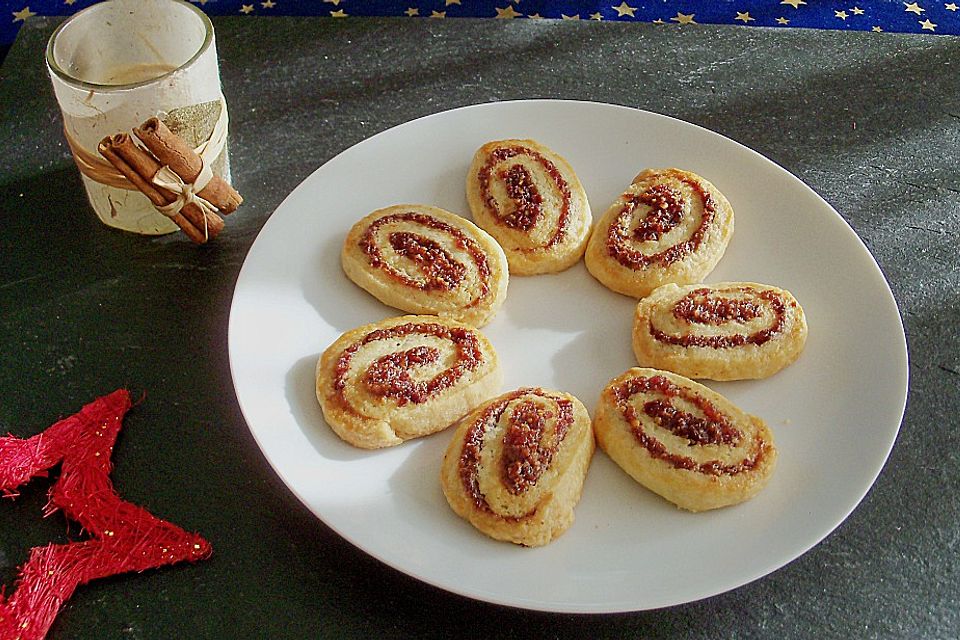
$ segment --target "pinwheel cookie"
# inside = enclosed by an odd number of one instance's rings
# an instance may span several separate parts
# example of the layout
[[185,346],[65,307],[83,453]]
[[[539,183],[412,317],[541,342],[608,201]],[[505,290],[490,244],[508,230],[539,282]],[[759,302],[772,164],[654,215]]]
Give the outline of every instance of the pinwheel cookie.
[[346,237],[341,256],[343,270],[351,280],[385,304],[410,312],[435,314],[477,326],[487,323],[500,308],[506,296],[508,281],[508,267],[503,251],[494,239],[471,222],[444,209],[423,205],[396,205],[373,212],[354,225]]
[[586,251],[586,266],[592,275],[613,291],[639,298],[647,295],[656,288],[667,283],[686,284],[700,282],[716,265],[724,253],[734,228],[734,214],[729,202],[712,184],[696,174],[676,169],[649,169],[640,173],[629,187],[604,214],[597,224]]
[[649,368],[633,368],[610,382],[602,392],[594,420],[594,427],[599,446],[636,481],[682,508],[692,511],[700,511],[736,504],[751,498],[765,486],[774,468],[777,454],[770,431],[763,420],[745,413],[722,396],[699,384],[673,373]]
[[503,247],[512,273],[522,275],[559,272],[575,264],[583,255],[590,230],[592,219],[586,195],[574,171],[565,159],[535,141],[511,139],[486,143],[476,152],[466,180],[467,199],[476,223],[491,234]]
[[501,374],[497,356],[491,344],[478,330],[467,325],[433,316],[402,316],[371,324],[346,332],[323,353],[317,365],[316,393],[327,422],[337,435],[350,444],[364,448],[382,448],[444,429],[473,408],[496,394],[501,384]]
[[640,365],[668,369],[688,377],[728,380],[766,378],[798,359],[805,343],[807,328],[803,310],[795,298],[787,291],[767,285],[745,282],[724,282],[707,285],[664,285],[639,302],[636,308],[632,337],[633,349]]
[[574,508],[578,502],[595,447],[594,437],[588,412],[579,400],[568,394],[536,388],[523,388],[500,396],[474,410],[462,419],[445,454],[441,472],[442,489],[453,511],[489,537],[528,546],[544,546],[565,531],[574,521]]

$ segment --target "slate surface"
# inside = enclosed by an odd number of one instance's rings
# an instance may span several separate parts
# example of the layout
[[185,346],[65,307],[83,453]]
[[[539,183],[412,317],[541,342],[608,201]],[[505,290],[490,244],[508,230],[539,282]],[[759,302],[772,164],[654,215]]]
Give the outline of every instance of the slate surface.
[[[120,385],[148,393],[128,418],[115,454],[114,480],[124,497],[210,539],[216,556],[202,564],[104,580],[81,588],[56,620],[50,638],[552,637],[577,638],[956,638],[960,633],[960,373],[960,170],[960,41],[953,38],[726,27],[660,28],[634,24],[553,22],[264,19],[216,18],[224,88],[231,110],[232,161],[236,184],[247,200],[216,244],[198,249],[177,236],[148,239],[106,229],[91,214],[61,135],[60,118],[43,66],[42,50],[55,22],[35,18],[24,28],[0,70],[0,354],[0,431],[27,436]],[[821,544],[780,571],[731,593],[665,610],[603,616],[547,615],[487,605],[444,593],[385,567],[342,540],[304,509],[269,469],[246,428],[233,395],[226,350],[226,329],[232,289],[245,254],[269,214],[304,177],[338,152],[379,131],[416,117],[475,102],[543,97],[613,102],[664,113],[713,129],[757,150],[799,176],[839,210],[877,258],[901,307],[911,354],[909,405],[897,444],[877,483],[852,516]],[[67,539],[62,518],[39,519],[48,482],[28,484],[18,500],[0,503],[0,581],[10,586],[30,547]]]

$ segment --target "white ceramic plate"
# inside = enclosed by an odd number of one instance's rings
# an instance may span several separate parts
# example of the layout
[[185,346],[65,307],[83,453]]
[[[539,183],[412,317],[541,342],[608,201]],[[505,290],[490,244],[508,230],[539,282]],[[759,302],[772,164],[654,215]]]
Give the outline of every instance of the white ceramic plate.
[[[253,435],[281,479],[320,519],[359,548],[399,570],[443,589],[494,603],[558,612],[619,612],[675,605],[720,593],[768,574],[805,552],[841,523],[870,488],[887,458],[902,419],[907,390],[907,352],[897,305],[873,257],[835,210],[798,179],[760,155],[720,135],[668,117],[612,105],[562,101],[523,101],[477,105],[440,113],[398,126],[349,148],[313,173],[279,206],[253,245],[239,275],[230,317],[229,354],[238,400]],[[314,367],[319,354],[344,331],[400,312],[382,305],[346,279],[339,266],[339,250],[349,226],[371,210],[397,203],[427,203],[467,215],[464,178],[474,151],[487,140],[532,137],[566,157],[581,177],[597,219],[641,168],[676,166],[697,172],[713,182],[735,206],[737,228],[725,256],[707,281],[748,280],[778,285],[793,292],[805,309],[810,327],[806,349],[799,361],[768,380],[709,384],[747,411],[767,419],[781,454],[770,485],[753,500],[735,507],[699,514],[685,513],[635,484],[598,449],[571,529],[546,548],[529,549],[490,540],[456,517],[446,504],[438,482],[440,461],[452,431],[383,451],[365,452],[342,443],[326,425],[314,395]],[[590,277],[581,263],[563,274],[511,279],[507,302],[485,331],[502,358],[506,389],[539,384],[574,393],[592,410],[606,381],[634,365],[629,339],[634,301],[607,290]]]

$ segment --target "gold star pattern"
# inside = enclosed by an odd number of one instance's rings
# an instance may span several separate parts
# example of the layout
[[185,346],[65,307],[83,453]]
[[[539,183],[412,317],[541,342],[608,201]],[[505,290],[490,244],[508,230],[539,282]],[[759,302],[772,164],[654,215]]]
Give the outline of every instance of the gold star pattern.
[[268,9],[272,8],[276,6],[276,3],[271,0],[266,0],[263,2],[261,2],[261,6],[264,8]]
[[418,8],[410,7],[405,12],[405,14],[409,17],[419,16],[419,10]]
[[444,11],[432,11],[430,17],[431,18],[445,18],[446,16],[446,12]]
[[599,21],[603,19],[603,17],[601,13],[597,12],[598,13],[591,14],[590,17],[591,20],[595,20]]
[[[68,5],[72,5],[74,4],[76,0],[64,0],[64,3]],[[205,0],[201,0],[201,4],[205,3],[207,1]]]
[[878,33],[883,31],[881,27],[878,25],[874,25],[871,30]]
[[324,2],[333,4],[335,6],[339,6],[339,2],[340,4],[341,0],[323,0]]
[[456,5],[461,5],[461,1],[459,0],[445,0],[445,6]]
[[803,0],[781,0],[780,4],[792,6],[795,10],[800,7],[798,6],[808,4]]
[[348,17],[348,14],[344,11],[345,10],[339,9],[335,11],[330,11],[330,16],[334,18],[343,18]]
[[790,21],[791,20],[784,18],[786,17],[777,17],[776,20],[777,24],[784,25],[788,25]]
[[850,12],[854,15],[862,15],[866,12],[865,11],[857,6],[855,6],[850,9]]
[[835,17],[845,21],[847,19],[848,15],[845,11],[841,10],[837,11],[835,11]]
[[570,16],[561,13],[561,18],[564,20],[579,20],[580,18],[579,14],[577,14]]
[[501,19],[512,19],[522,15],[514,10],[513,5],[509,5],[503,9],[499,8],[495,8],[496,12],[496,18]]
[[919,15],[926,10],[922,8],[916,3],[909,3],[904,2],[905,12],[910,12]]
[[921,26],[922,30],[928,30],[934,32],[937,25],[929,20],[930,19],[926,19],[918,22]]
[[537,20],[542,19],[542,16],[538,13],[533,13],[535,14],[530,14],[527,16],[529,19],[533,19]]
[[745,24],[755,20],[754,18],[750,16],[749,11],[745,12],[737,12],[735,19],[736,20],[744,22]]
[[611,7],[613,9],[617,11],[618,17],[622,17],[626,15],[631,17],[635,17],[635,12],[637,8],[629,6],[624,0],[620,5]]
[[244,14],[249,14],[253,12],[254,11],[254,7],[251,3],[251,5],[242,5],[238,12],[240,12]]
[[694,19],[695,14],[683,14],[678,11],[677,15],[669,19],[682,25],[691,24],[697,24]]
[[19,11],[12,12],[13,17],[13,22],[21,21],[25,21],[31,17],[38,15],[32,11],[28,5]]
[[958,10],[958,5],[952,2],[944,5],[945,9],[950,11],[955,12]]
[[654,24],[662,25],[667,23],[663,20],[664,19],[659,18],[656,19],[651,22]]

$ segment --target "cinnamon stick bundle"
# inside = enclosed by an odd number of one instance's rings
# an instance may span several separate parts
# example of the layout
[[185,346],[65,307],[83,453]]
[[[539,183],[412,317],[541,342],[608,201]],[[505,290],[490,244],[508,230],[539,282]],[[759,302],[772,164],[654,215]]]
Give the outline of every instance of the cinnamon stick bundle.
[[[157,207],[167,206],[176,200],[177,196],[168,190],[153,184],[152,177],[163,167],[156,159],[135,144],[129,134],[119,133],[103,139],[98,146],[98,151],[105,158]],[[169,216],[188,236],[194,243],[204,243],[209,239],[215,238],[225,226],[222,218],[215,214],[207,214],[194,203],[188,203],[180,212]]]
[[[194,183],[202,168],[202,161],[198,154],[181,138],[172,132],[159,118],[153,117],[144,122],[140,127],[132,129],[136,136],[161,163],[167,166],[186,183]],[[228,183],[215,173],[210,181],[198,194],[213,205],[224,215],[231,213],[236,210],[243,200],[239,193]]]

